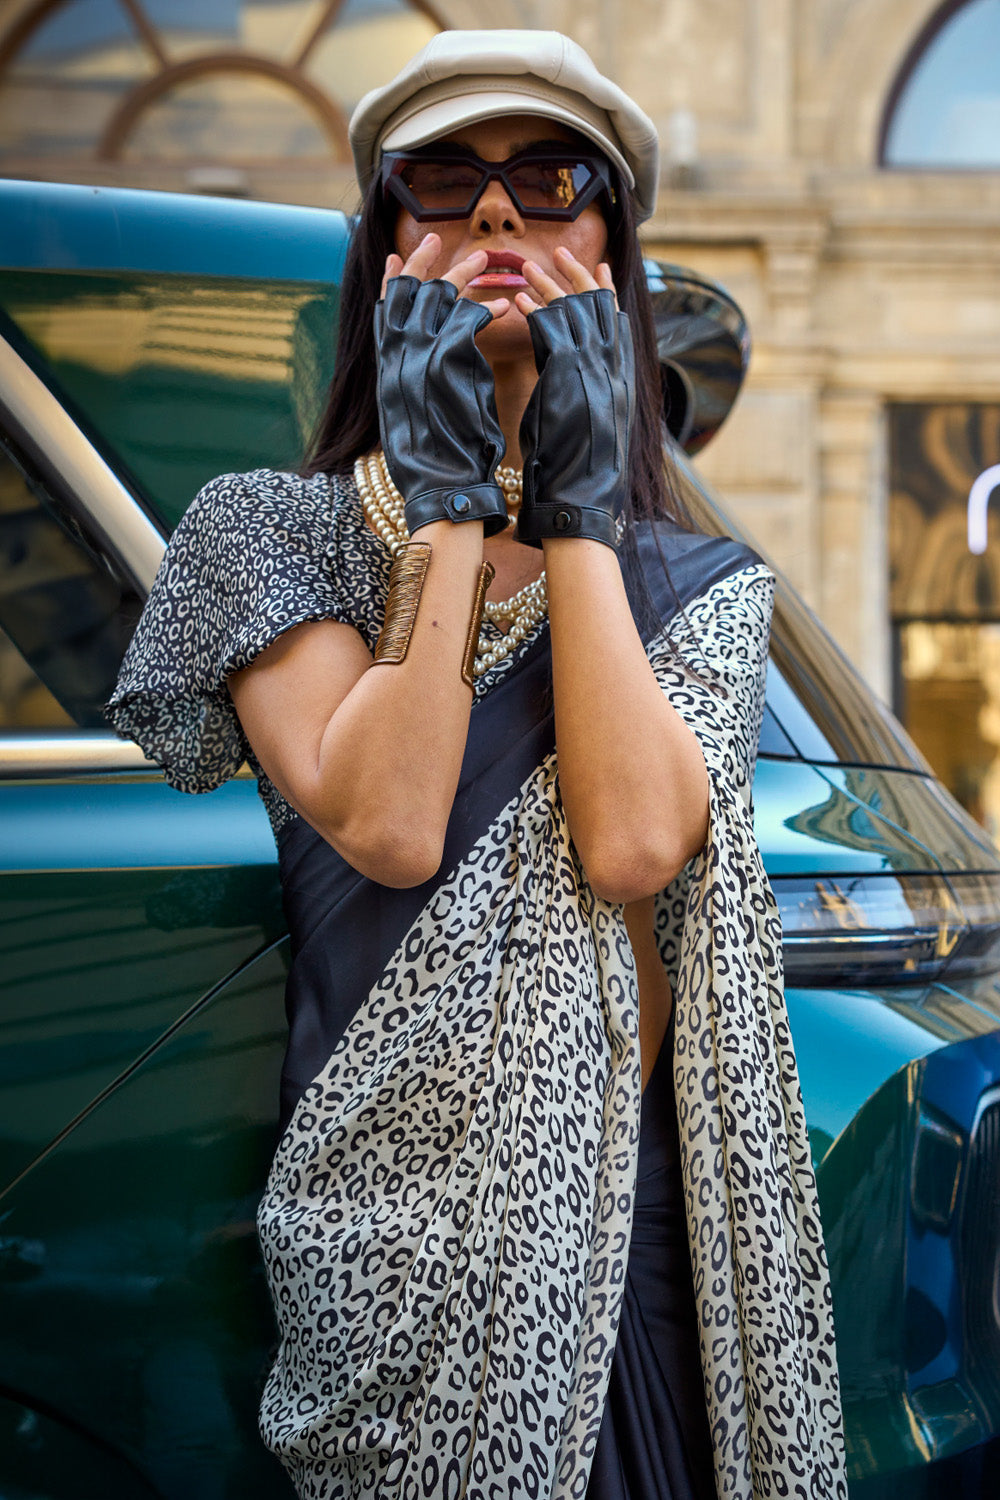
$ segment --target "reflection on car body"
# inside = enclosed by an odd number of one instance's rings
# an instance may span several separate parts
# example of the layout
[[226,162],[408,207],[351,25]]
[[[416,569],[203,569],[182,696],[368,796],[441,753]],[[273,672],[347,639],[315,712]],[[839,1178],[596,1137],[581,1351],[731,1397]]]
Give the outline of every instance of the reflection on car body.
[[[4,832],[0,900],[4,1101],[0,1157],[0,1496],[270,1496],[290,1493],[254,1433],[256,1394],[273,1332],[252,1229],[255,1206],[273,1144],[286,953],[272,838],[249,777],[200,799],[175,795],[136,749],[107,732],[100,712],[169,533],[202,482],[222,471],[295,464],[329,374],[348,221],[333,212],[12,182],[0,187],[0,808]],[[780,584],[755,799],[758,836],[783,917],[788,996],[831,1260],[853,1500],[993,1493],[1000,1481],[1000,860],[794,595]],[[721,289],[688,271],[649,264],[667,406],[684,497],[705,528],[730,528],[688,461],[724,419],[742,380],[749,344],[740,312]]]

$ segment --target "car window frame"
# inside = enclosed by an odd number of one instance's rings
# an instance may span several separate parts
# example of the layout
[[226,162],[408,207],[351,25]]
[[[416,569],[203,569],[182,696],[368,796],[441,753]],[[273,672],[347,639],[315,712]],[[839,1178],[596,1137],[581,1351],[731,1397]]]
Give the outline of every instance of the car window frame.
[[[0,423],[67,507],[141,595],[147,596],[166,549],[166,539],[46,384],[9,343],[0,336]],[[113,732],[72,726],[62,729],[0,731],[0,779],[157,769],[135,744],[120,740]]]

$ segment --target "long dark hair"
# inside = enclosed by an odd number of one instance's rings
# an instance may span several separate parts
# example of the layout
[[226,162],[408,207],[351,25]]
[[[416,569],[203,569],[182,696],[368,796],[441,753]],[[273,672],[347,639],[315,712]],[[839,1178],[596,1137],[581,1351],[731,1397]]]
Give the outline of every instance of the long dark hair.
[[[302,473],[350,474],[356,459],[379,443],[372,313],[379,296],[387,256],[394,251],[395,208],[386,206],[377,175],[366,192],[345,264],[335,371],[325,408],[308,449]],[[688,524],[679,499],[668,490],[664,470],[663,389],[650,301],[638,240],[631,197],[619,180],[609,226],[608,257],[622,310],[630,317],[636,361],[636,416],[630,454],[632,518],[666,516]]]

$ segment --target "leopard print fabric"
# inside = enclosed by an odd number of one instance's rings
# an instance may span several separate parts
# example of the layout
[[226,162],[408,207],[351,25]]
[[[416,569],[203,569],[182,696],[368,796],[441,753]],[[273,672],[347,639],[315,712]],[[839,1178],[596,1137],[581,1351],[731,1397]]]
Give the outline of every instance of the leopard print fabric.
[[[496,1500],[515,1494],[558,1500],[584,1495],[609,1377],[628,1244],[638,1122],[635,976],[620,909],[594,899],[569,841],[552,759],[542,764],[424,910],[297,1110],[279,1146],[259,1220],[282,1341],[262,1405],[262,1428],[305,1497]],[[764,569],[749,566],[706,589],[648,650],[662,688],[701,740],[712,786],[709,845],[658,902],[657,935],[676,990],[675,1081],[707,1396],[720,1500],[776,1495],[838,1500],[846,1494],[828,1281],[794,1062],[781,992],[780,932],[751,831],[750,788],[762,701],[771,583]],[[292,625],[321,617],[352,624],[373,647],[384,613],[389,558],[365,525],[352,481],[265,472],[225,476],[205,488],[178,528],[125,662],[109,715],[119,731],[137,739],[181,790],[209,791],[251,759],[225,681]],[[519,661],[539,631],[476,683],[477,702]],[[294,814],[261,774],[260,789],[276,832]]]
[[692,678],[661,645],[650,654],[661,688],[698,736],[710,778],[710,831],[706,848],[659,901],[657,927],[662,957],[675,983],[675,1088],[702,1351],[720,1500],[756,1500],[757,1496],[846,1497],[844,1447],[829,1278],[800,1089],[783,993],[780,922],[752,831],[752,777],[764,699],[764,655],[771,610],[770,581],[749,569],[727,580],[676,618],[674,647],[698,672]]
[[[582,1500],[610,1377],[629,1241],[640,1095],[635,971],[620,908],[594,898],[578,865],[549,756],[428,903],[319,1075],[304,1094],[278,1147],[258,1222],[282,1342],[261,1403],[262,1431],[306,1500],[507,1500]],[[750,565],[710,587],[648,650],[662,689],[699,738],[710,773],[711,829],[706,848],[659,901],[658,936],[676,982],[675,1079],[705,1378],[720,1500],[776,1496],[845,1500],[843,1444],[828,1280],[804,1120],[781,989],[780,927],[752,833],[750,790],[762,703],[772,583],[765,569]]]

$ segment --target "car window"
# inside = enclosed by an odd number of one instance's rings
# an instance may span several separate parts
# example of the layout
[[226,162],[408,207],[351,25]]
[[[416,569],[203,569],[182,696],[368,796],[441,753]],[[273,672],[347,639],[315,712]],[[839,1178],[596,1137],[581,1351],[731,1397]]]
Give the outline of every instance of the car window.
[[0,629],[0,734],[12,731],[33,731],[71,729],[74,722],[33,670],[8,636]]
[[336,285],[127,271],[52,273],[33,270],[5,270],[0,281],[0,315],[6,335],[70,410],[116,471],[125,476],[167,531],[172,530],[197,491],[220,472],[298,466],[332,373],[339,302]]
[[121,658],[141,609],[140,599],[8,437],[0,429],[0,726],[4,730],[67,727],[106,727],[102,709],[113,688]]
[[870,690],[839,649],[783,579],[778,579],[771,642],[771,661],[776,670],[768,677],[772,711],[802,757],[813,762],[902,767],[930,775],[930,767],[902,728]]
[[[776,589],[767,690],[767,705],[760,746],[761,753],[807,759],[812,762],[895,767],[931,774],[929,766],[890,712],[877,699],[815,617],[811,615],[776,569]],[[762,551],[761,542],[744,532],[736,519],[719,506],[682,453],[674,449],[675,468],[673,474],[681,502],[697,527],[711,534],[730,535]]]

